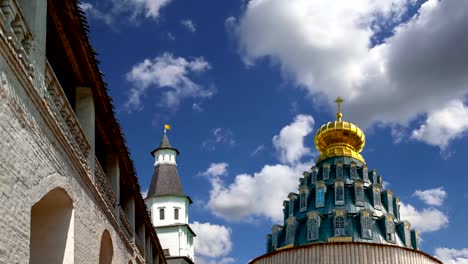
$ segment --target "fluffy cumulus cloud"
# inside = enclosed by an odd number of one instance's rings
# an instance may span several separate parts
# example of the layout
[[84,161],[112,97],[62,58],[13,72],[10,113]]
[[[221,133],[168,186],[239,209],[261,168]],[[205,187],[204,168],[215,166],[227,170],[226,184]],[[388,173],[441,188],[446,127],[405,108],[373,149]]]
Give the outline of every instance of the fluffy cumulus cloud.
[[100,4],[96,6],[88,2],[81,2],[79,5],[82,10],[91,18],[100,20],[109,25],[114,26],[121,21],[121,18],[126,18],[132,21],[136,22],[139,18],[143,17],[155,20],[159,18],[161,9],[173,1],[171,0],[103,0],[98,2]]
[[449,248],[436,248],[435,253],[436,257],[446,264],[468,264],[468,248],[457,249]]
[[[468,129],[466,125],[451,127],[437,121],[438,117],[433,117],[438,108],[454,100],[460,100],[468,92],[468,59],[466,26],[468,22],[468,2],[455,0],[428,0],[419,8],[417,13],[407,21],[402,21],[411,6],[419,7],[414,0],[371,0],[353,1],[341,0],[333,1],[311,0],[253,0],[248,2],[242,15],[238,19],[230,18],[225,22],[238,38],[242,56],[246,63],[253,65],[258,59],[267,58],[277,64],[288,78],[311,94],[317,102],[331,102],[336,96],[346,96],[345,116],[365,126],[377,123],[408,125],[422,114],[429,113],[425,125],[415,132],[414,137],[443,147],[449,141]],[[459,104],[450,108],[450,112],[460,113],[467,110]],[[392,30],[392,35],[385,38],[382,32]],[[442,139],[437,139],[437,134],[442,135]]]
[[[412,227],[422,233],[427,232],[432,232],[437,231],[447,226],[449,222],[448,216],[438,209],[430,207],[419,210],[410,204],[400,203],[400,214],[402,220],[407,220],[411,223]],[[430,219],[430,221],[427,220]]]
[[304,146],[304,137],[313,131],[312,130],[314,124],[314,120],[311,116],[305,115],[297,115],[293,123],[282,128],[279,134],[273,137],[273,145],[279,153],[280,157],[280,161],[284,163],[291,163],[296,162],[307,153],[310,153],[310,149]]
[[180,22],[182,26],[183,26],[189,31],[193,33],[196,32],[197,28],[196,30],[196,26],[195,24],[192,20],[188,19],[183,19],[185,20],[181,20],[181,22]]
[[231,252],[232,247],[231,234],[231,230],[224,226],[215,224],[207,223],[194,222],[189,225],[197,235],[194,240],[194,246],[196,249],[197,259],[197,263],[233,263],[234,259],[226,256]]
[[459,100],[453,100],[448,103],[442,108],[429,112],[426,122],[417,129],[412,132],[412,138],[421,141],[425,142],[431,145],[438,146],[443,150],[446,149],[451,141],[462,136],[468,129],[468,107],[464,105],[463,101]]
[[147,59],[133,66],[131,70],[126,75],[128,81],[132,83],[132,87],[129,92],[129,97],[126,106],[129,110],[141,110],[143,107],[142,99],[149,88],[159,89],[161,93],[161,97],[159,100],[159,105],[173,108],[177,107],[182,99],[189,98],[201,99],[210,97],[214,94],[213,90],[204,87],[194,82],[190,76],[202,73],[210,69],[211,65],[201,56],[192,60],[188,60],[182,57],[176,57],[170,53],[165,53],[153,59]]
[[213,214],[230,221],[251,221],[260,217],[268,219],[272,221],[280,221],[282,218],[282,202],[287,196],[289,192],[297,191],[297,187],[303,171],[310,170],[312,163],[300,163],[301,158],[310,154],[310,150],[305,148],[302,143],[305,136],[309,135],[312,131],[313,123],[313,118],[309,116],[298,115],[293,122],[282,129],[279,135],[275,136],[272,141],[279,153],[279,160],[283,160],[286,164],[281,164],[266,165],[258,172],[251,174],[241,174],[236,176],[231,184],[226,184],[223,179],[219,176],[227,173],[225,169],[228,165],[218,166],[211,165],[205,172],[205,175],[210,175],[209,179],[212,186],[210,193],[210,197],[207,205]]
[[444,202],[447,196],[447,192],[442,188],[444,187],[439,187],[439,188],[424,190],[416,190],[413,196],[415,196],[422,200],[422,201],[428,205],[437,206],[441,206]]

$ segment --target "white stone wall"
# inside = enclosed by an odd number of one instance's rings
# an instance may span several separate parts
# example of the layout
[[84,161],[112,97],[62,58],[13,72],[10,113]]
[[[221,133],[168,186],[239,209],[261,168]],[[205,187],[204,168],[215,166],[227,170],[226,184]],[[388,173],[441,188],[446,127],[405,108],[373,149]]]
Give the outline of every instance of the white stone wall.
[[[113,263],[137,263],[135,257],[142,257],[124,241],[123,234],[117,223],[118,219],[108,216],[112,214],[103,199],[105,194],[100,193],[92,168],[88,167],[88,158],[84,157],[79,147],[72,146],[67,135],[53,116],[53,106],[49,104],[44,75],[45,62],[44,49],[37,40],[45,44],[45,34],[38,36],[33,41],[28,63],[32,63],[33,67],[25,67],[24,57],[19,57],[7,36],[12,33],[9,21],[4,22],[4,16],[0,16],[0,81],[0,263],[30,263],[31,207],[52,190],[59,188],[64,190],[73,203],[72,224],[67,240],[67,253],[71,247],[73,251],[65,256],[64,263],[99,263],[101,236],[106,229],[110,232],[113,248]],[[45,33],[45,24],[37,26],[33,33]],[[37,5],[45,10],[45,0],[40,0]],[[16,1],[8,1],[8,5],[16,5]],[[44,21],[46,14],[41,14]]]
[[[160,239],[161,244],[164,249],[169,249],[172,256],[187,256],[194,259],[193,237],[190,244],[189,238],[190,232],[187,226],[166,227],[168,226],[178,224],[188,224],[188,213],[189,201],[187,197],[169,196],[161,196],[159,197],[150,197],[146,199],[146,203],[151,210],[151,219],[153,224],[156,228],[158,236]],[[179,218],[177,221],[174,217],[174,209],[179,207]],[[163,208],[165,211],[165,217],[162,221],[160,218],[159,210]]]
[[157,233],[159,238],[164,249],[169,249],[171,256],[187,256],[193,260],[194,258],[193,239],[191,244],[188,243],[188,238],[189,232],[187,226],[175,226],[169,227],[157,228]]
[[[98,202],[87,184],[82,178],[85,171],[70,160],[69,154],[65,152],[61,142],[56,138],[55,133],[44,121],[40,116],[39,111],[16,79],[3,58],[0,58],[0,74],[1,78],[0,91],[0,213],[0,228],[2,234],[0,238],[0,263],[28,263],[29,255],[31,207],[50,191],[58,187],[64,189],[73,201],[74,213],[74,263],[98,263],[101,236],[105,229],[109,230],[114,244],[114,259],[119,263],[126,263],[133,258],[103,212],[104,208]],[[92,174],[84,176],[92,179]]]
[[[187,197],[167,196],[162,196],[160,197],[151,197],[146,199],[146,203],[151,210],[151,219],[154,226],[160,226],[176,224],[188,224],[188,206],[189,202]],[[159,217],[159,209],[164,209],[165,213],[165,217],[162,221]],[[179,219],[175,221],[174,210],[175,208],[179,208]]]

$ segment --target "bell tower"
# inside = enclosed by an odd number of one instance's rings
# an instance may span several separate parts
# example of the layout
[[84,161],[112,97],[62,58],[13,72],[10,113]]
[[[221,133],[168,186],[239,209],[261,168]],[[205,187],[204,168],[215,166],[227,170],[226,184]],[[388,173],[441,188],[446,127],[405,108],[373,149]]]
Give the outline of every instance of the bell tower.
[[151,220],[155,228],[163,248],[166,252],[166,256],[168,263],[194,263],[194,253],[193,240],[195,234],[188,224],[188,210],[189,206],[192,202],[190,198],[184,193],[178,172],[176,159],[180,152],[170,144],[167,134],[167,130],[170,130],[170,125],[165,125],[164,133],[159,147],[151,152],[152,156],[155,158],[153,175],[145,202],[150,209],[151,215]]

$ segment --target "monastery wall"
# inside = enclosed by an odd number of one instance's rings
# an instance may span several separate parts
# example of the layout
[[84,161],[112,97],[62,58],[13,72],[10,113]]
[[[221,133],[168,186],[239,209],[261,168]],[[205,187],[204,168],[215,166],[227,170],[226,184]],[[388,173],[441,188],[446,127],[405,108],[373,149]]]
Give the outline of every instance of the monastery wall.
[[[101,167],[96,149],[96,126],[94,103],[107,104],[108,97],[94,98],[90,87],[80,87],[66,82],[65,91],[45,56],[46,20],[47,15],[56,16],[55,23],[78,28],[67,28],[72,32],[79,32],[81,25],[61,20],[73,18],[79,22],[79,15],[74,1],[31,1],[5,1],[0,10],[0,263],[146,263],[166,263],[159,241],[154,231],[138,189],[135,176],[130,172],[120,172],[119,161],[129,162],[129,156],[115,157],[115,153],[103,149],[99,154],[107,166]],[[47,33],[47,42],[63,41],[64,35],[57,35],[51,39]],[[68,101],[66,92],[76,93],[73,106]],[[116,125],[103,128],[105,134],[106,130],[115,130]],[[75,47],[68,52],[84,52]],[[80,68],[92,68],[92,64],[84,65]],[[67,76],[61,80],[68,81],[74,77]],[[94,83],[93,90],[100,87],[98,83]],[[125,188],[119,188],[123,181]]]
[[82,166],[77,164],[76,157],[69,157],[74,153],[67,152],[57,134],[57,127],[51,128],[40,114],[45,111],[44,105],[36,106],[44,102],[34,102],[16,78],[13,72],[3,58],[0,58],[0,192],[0,250],[0,263],[28,263],[30,255],[31,235],[31,214],[33,205],[37,203],[50,192],[57,188],[62,189],[70,199],[73,207],[72,224],[73,231],[68,238],[73,246],[72,252],[75,263],[99,263],[101,237],[105,229],[109,231],[113,246],[113,260],[117,263],[126,263],[134,258],[132,251],[129,251],[104,212],[109,209],[103,206],[102,201],[98,201],[99,195],[92,185],[93,176]]

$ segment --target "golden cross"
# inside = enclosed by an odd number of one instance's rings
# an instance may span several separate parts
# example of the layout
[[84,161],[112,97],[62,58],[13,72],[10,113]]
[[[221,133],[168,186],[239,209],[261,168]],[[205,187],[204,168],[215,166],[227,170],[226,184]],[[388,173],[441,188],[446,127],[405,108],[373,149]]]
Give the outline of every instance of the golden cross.
[[338,112],[342,112],[340,110],[340,104],[344,102],[344,99],[340,97],[337,97],[335,101],[336,104],[337,102],[338,108]]
[[339,121],[341,121],[342,115],[340,107],[341,103],[345,102],[344,101],[344,99],[340,97],[337,97],[335,101],[335,104],[336,102],[338,106],[337,119]]

